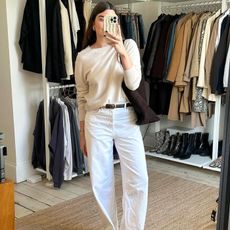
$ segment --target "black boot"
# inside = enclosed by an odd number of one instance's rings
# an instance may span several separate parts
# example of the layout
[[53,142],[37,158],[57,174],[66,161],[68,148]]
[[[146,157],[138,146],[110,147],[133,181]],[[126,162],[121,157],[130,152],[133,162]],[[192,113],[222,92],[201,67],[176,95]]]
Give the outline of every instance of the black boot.
[[185,152],[181,155],[180,154],[180,159],[183,160],[188,159],[192,156],[190,155],[193,154],[195,150],[195,141],[194,143],[195,138],[195,134],[194,133],[190,133],[192,134],[189,134],[188,139],[188,146]]
[[198,150],[201,144],[201,132],[197,132],[195,133],[194,142],[194,146],[195,148],[193,153],[191,154],[198,154]]
[[176,158],[180,152],[181,151],[182,143],[182,136],[180,133],[177,137],[177,140],[175,148],[172,154],[174,158],[175,157]]
[[182,137],[182,141],[180,151],[177,152],[174,156],[175,158],[179,158],[185,153],[188,146],[188,133],[183,133],[181,139]]
[[208,142],[209,134],[210,133],[202,133],[201,139],[201,143],[197,152],[200,156],[211,156],[210,149],[209,140]]
[[174,134],[170,136],[170,144],[168,148],[163,154],[165,154],[171,156],[172,156],[173,151],[174,152],[177,141],[177,136],[178,138],[179,134]]

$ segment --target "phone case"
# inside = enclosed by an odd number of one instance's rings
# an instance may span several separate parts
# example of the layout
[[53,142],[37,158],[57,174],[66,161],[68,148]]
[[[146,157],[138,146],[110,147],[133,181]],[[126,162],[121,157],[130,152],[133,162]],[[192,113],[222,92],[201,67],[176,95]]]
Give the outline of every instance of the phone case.
[[108,31],[107,32],[116,34],[117,32],[118,16],[112,15],[114,16],[105,16],[104,19],[104,31]]

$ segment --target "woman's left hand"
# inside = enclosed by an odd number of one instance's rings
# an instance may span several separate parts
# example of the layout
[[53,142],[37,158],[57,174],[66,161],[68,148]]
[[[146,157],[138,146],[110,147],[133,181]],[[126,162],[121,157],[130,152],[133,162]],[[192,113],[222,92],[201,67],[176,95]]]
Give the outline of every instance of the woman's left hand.
[[117,32],[118,33],[114,34],[107,32],[105,32],[105,36],[108,41],[108,45],[109,44],[114,47],[118,54],[122,56],[122,55],[126,55],[126,53],[127,53],[123,43],[123,38],[122,40],[120,25],[117,25]]

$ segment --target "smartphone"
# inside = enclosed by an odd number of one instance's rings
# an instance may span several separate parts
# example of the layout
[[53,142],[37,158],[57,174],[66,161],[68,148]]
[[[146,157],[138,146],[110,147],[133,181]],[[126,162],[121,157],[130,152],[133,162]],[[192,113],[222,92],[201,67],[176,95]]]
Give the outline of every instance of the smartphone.
[[110,33],[116,34],[117,33],[118,17],[119,16],[113,15],[114,16],[109,15],[107,16],[105,16],[104,19],[104,31],[106,31]]

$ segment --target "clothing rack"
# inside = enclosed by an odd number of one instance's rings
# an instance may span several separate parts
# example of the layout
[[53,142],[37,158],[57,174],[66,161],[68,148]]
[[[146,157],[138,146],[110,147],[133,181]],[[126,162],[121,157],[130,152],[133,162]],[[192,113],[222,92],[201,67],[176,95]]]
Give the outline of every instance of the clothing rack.
[[71,88],[73,88],[77,86],[74,84],[68,84],[66,85],[60,85],[50,86],[49,88],[50,90],[57,89]]
[[226,0],[222,0],[224,1],[216,0],[218,1],[213,0],[214,1],[191,2],[190,3],[184,2],[178,3],[171,5],[166,5],[162,4],[161,11],[166,14],[177,13],[184,13],[191,12],[191,10],[193,10],[197,12],[210,11],[215,11],[219,9],[222,9],[222,11],[224,11],[223,9],[227,9],[227,5],[228,1]]
[[131,9],[127,7],[116,7],[116,11],[118,14],[125,13],[131,13]]
[[[45,170],[38,168],[36,170],[45,174],[46,174],[46,178],[50,181],[52,177],[49,171],[50,157],[50,151],[48,145],[48,144],[50,140],[50,134],[49,113],[49,103],[50,91],[57,89],[58,89],[72,88],[76,86],[74,84],[60,85],[51,85],[47,80],[46,75],[45,77],[46,57],[46,51],[47,41],[46,36],[47,38],[46,29],[46,15],[45,0],[40,0],[39,3],[39,12],[40,24],[41,44],[41,49],[42,69],[42,82],[43,88],[44,108],[44,119],[45,145],[46,165],[46,170]],[[72,177],[74,177],[78,176],[74,171]]]
[[[216,10],[221,9],[222,13],[228,9],[227,3],[229,2],[227,0],[217,1],[213,1],[192,2],[188,3],[189,2],[172,3],[168,6],[169,3],[162,4],[161,7],[161,12],[167,14],[174,14],[190,12],[192,11],[197,12],[203,11],[207,10],[212,9]],[[215,109],[213,125],[213,139],[212,154],[212,158],[207,164],[206,162],[200,163],[199,160],[195,159],[193,163],[191,159],[185,160],[183,160],[177,159],[163,155],[159,154],[151,153],[147,153],[147,155],[154,156],[156,157],[174,161],[187,164],[205,168],[212,170],[214,169],[210,167],[209,168],[209,163],[218,158],[218,149],[219,135],[220,129],[221,107],[221,97],[220,95],[216,95]],[[156,128],[160,131],[160,124],[158,124]]]
[[173,10],[177,9],[190,8],[190,10],[194,7],[199,7],[199,8],[203,6],[211,6],[215,5],[220,6],[222,3],[222,1],[206,1],[204,2],[193,2],[189,4],[187,3],[179,3],[171,5],[163,5],[162,7],[162,11],[164,11],[166,9],[175,9]]

